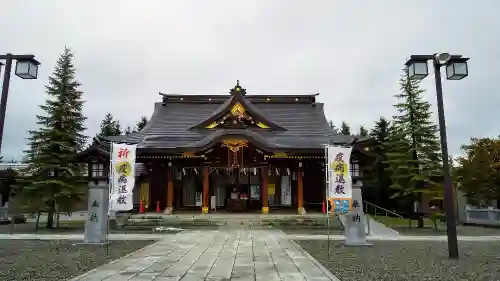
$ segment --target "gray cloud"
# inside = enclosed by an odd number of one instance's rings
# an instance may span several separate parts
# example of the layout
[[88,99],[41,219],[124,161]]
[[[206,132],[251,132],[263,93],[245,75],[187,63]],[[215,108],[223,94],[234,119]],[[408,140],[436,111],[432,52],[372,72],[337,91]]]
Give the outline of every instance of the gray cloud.
[[[370,127],[379,116],[394,115],[392,95],[398,91],[398,81],[402,65],[408,55],[446,51],[470,56],[470,77],[462,81],[444,82],[444,88],[450,150],[455,154],[459,153],[459,145],[472,136],[497,136],[500,131],[498,107],[500,98],[495,92],[498,88],[500,72],[491,62],[500,54],[500,42],[496,35],[500,22],[497,16],[500,2],[492,0],[477,1],[455,0],[407,2],[394,0],[378,1],[299,1],[294,0],[272,1],[146,1],[71,1],[71,6],[64,0],[33,1],[28,5],[22,1],[6,0],[1,3],[5,13],[0,19],[0,36],[4,52],[34,53],[41,62],[40,79],[31,82],[13,78],[9,99],[6,128],[2,153],[6,158],[21,157],[28,129],[35,128],[35,114],[45,98],[44,87],[58,57],[65,45],[72,48],[76,56],[77,76],[85,93],[88,135],[94,136],[104,115],[109,110],[126,125],[133,125],[141,115],[151,115],[154,101],[159,101],[158,93],[226,93],[238,78],[250,93],[321,93],[319,100],[324,103],[327,116],[338,124],[345,119],[356,129],[362,124]],[[428,77],[422,84],[428,91],[425,96],[435,105],[433,79]]]

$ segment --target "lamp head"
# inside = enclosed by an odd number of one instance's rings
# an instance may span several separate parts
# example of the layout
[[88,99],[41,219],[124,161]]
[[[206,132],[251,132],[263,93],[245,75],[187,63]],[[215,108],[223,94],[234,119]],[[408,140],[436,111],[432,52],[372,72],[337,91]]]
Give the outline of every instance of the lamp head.
[[438,65],[443,65],[447,64],[452,57],[451,54],[447,53],[440,53],[433,55],[435,56],[435,60],[440,64]]

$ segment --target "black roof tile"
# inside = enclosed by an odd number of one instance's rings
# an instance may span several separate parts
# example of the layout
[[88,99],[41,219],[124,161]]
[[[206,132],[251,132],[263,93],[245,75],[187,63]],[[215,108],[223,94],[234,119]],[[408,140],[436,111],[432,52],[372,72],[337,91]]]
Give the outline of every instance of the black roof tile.
[[[267,119],[286,130],[269,130],[257,128],[247,129],[223,129],[219,128],[207,129],[191,129],[195,126],[205,121],[228,105],[232,96],[228,96],[223,103],[219,96],[218,102],[188,102],[189,95],[184,95],[185,98],[175,101],[166,99],[162,102],[155,103],[155,110],[150,120],[143,130],[127,135],[108,137],[108,141],[134,143],[138,144],[138,148],[164,148],[169,149],[182,148],[203,149],[225,136],[241,136],[249,138],[261,146],[274,150],[305,149],[321,148],[330,143],[339,144],[351,143],[356,137],[337,134],[330,128],[324,114],[324,108],[322,103],[315,103],[310,101],[312,96],[278,96],[283,101],[265,102],[261,96],[244,96],[246,103],[241,105],[256,107],[251,109],[257,111]],[[292,102],[299,97],[301,102]],[[249,103],[252,99],[255,103]]]

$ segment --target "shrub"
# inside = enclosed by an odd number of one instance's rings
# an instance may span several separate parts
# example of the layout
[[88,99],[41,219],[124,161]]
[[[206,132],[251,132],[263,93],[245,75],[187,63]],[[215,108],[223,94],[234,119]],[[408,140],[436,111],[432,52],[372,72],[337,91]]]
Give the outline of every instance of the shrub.
[[25,224],[26,222],[26,217],[23,215],[14,215],[12,218],[12,223],[17,224]]

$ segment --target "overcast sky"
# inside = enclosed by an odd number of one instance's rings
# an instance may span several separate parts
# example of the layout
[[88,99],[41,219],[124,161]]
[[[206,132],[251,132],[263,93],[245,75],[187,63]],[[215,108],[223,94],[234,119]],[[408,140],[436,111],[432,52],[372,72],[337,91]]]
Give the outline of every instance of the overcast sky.
[[[158,93],[227,93],[238,78],[251,94],[320,93],[319,101],[324,102],[327,117],[339,125],[342,120],[347,120],[356,132],[361,124],[370,127],[379,116],[391,117],[402,66],[409,55],[447,52],[471,57],[469,63],[470,77],[460,81],[443,81],[450,152],[457,155],[460,144],[468,141],[470,136],[495,136],[500,134],[500,69],[496,69],[500,56],[500,0],[439,0],[403,1],[399,0],[359,1],[240,0],[216,1],[170,1],[166,0],[150,1],[45,0],[41,1],[1,0],[0,52],[33,53],[41,63],[38,80],[22,80],[14,76],[11,83],[2,155],[6,159],[21,158],[28,129],[35,129],[35,115],[46,97],[43,87],[65,45],[72,49],[76,57],[77,79],[82,83],[89,136],[94,136],[105,113],[109,111],[125,125],[133,125],[142,115],[151,116],[154,102],[160,100]],[[433,79],[429,76],[422,85],[428,91],[425,96],[436,111]]]

